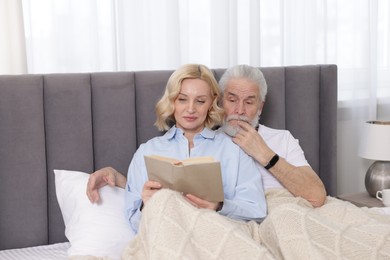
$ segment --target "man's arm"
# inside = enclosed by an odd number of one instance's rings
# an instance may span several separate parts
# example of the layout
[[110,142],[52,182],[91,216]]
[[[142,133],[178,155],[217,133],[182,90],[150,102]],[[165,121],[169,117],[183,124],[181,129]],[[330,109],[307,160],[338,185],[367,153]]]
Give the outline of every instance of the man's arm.
[[325,201],[326,197],[326,193],[325,188],[323,184],[318,175],[314,172],[310,166],[306,166],[296,167],[290,164],[283,158],[279,158],[279,161],[269,170],[274,177],[287,189],[295,196],[304,198],[308,201],[315,207],[319,207],[323,205]]
[[[273,167],[269,169],[269,172],[290,192],[295,196],[301,197],[309,201],[314,207],[318,207],[324,204],[326,197],[326,191],[324,186],[318,175],[308,166],[297,167],[289,163],[283,158],[279,158],[278,162]],[[233,140],[237,144],[248,154],[254,158],[259,163],[264,166],[268,164],[271,159],[275,154],[273,150],[269,148],[263,139],[253,127],[244,122],[239,122],[240,127],[242,128]]]
[[125,176],[124,176],[113,168],[111,167],[106,167],[96,171],[89,176],[87,187],[87,191],[86,192],[89,199],[92,203],[96,203],[100,201],[99,189],[106,185],[108,185],[112,187],[116,186],[125,189],[127,180]]

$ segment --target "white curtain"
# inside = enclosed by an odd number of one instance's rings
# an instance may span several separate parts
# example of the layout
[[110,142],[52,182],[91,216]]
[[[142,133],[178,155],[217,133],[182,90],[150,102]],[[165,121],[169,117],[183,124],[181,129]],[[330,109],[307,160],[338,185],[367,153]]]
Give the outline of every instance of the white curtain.
[[276,66],[332,63],[338,65],[338,193],[364,191],[364,175],[371,162],[357,157],[357,151],[361,125],[365,120],[390,119],[390,54],[389,50],[390,24],[390,4],[388,0],[214,0],[80,0],[22,0],[26,50],[29,73],[73,72],[172,69],[186,63],[203,63],[212,68],[222,68],[241,63],[257,66]]
[[20,0],[0,0],[0,74],[21,74],[27,72],[25,46],[23,26],[22,5]]

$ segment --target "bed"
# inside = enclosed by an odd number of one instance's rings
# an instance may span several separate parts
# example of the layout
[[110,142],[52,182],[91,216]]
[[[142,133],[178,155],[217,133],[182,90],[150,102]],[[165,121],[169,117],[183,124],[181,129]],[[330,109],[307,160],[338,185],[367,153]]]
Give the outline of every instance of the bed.
[[[67,182],[78,183],[85,180],[87,174],[106,166],[112,166],[125,174],[133,154],[139,145],[154,136],[161,135],[153,125],[155,119],[154,104],[162,94],[167,80],[173,71],[158,71],[114,72],[32,75],[0,75],[0,184],[0,258],[11,259],[14,252],[14,259],[24,259],[17,254],[31,254],[27,259],[33,259],[32,252],[46,252],[51,249],[58,254],[59,260],[70,247],[65,231],[64,209],[60,207],[58,197],[66,193],[59,194],[59,186]],[[298,139],[310,164],[325,184],[328,195],[332,196],[336,195],[337,182],[336,161],[337,65],[305,65],[307,66],[261,67],[269,87],[267,101],[262,114],[261,123],[274,128],[287,129]],[[225,69],[213,69],[215,75],[218,80]],[[69,172],[78,176],[71,180],[65,180]],[[76,196],[82,196],[80,192],[72,190]],[[59,181],[60,175],[65,178]],[[77,208],[83,205],[72,205]]]

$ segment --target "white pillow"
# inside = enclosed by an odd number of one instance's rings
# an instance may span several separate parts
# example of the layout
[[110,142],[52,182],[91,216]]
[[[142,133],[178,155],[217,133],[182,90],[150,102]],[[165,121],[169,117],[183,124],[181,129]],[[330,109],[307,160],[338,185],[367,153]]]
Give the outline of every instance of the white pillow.
[[121,188],[105,186],[99,190],[101,200],[101,204],[92,204],[88,199],[86,193],[87,182],[89,175],[82,172],[62,170],[54,170],[55,176],[56,194],[65,224],[65,234],[71,245],[68,251],[68,256],[82,255],[105,256],[114,259],[120,259],[121,254],[126,245],[135,236],[130,227],[128,220],[126,220],[124,212],[124,205],[125,191]]

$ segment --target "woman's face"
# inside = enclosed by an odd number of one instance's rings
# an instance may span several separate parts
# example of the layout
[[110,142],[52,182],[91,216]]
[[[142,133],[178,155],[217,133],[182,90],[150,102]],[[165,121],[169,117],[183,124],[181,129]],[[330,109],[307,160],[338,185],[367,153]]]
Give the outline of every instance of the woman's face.
[[194,134],[198,133],[203,130],[205,123],[206,118],[209,110],[212,105],[213,99],[211,92],[210,86],[204,81],[200,79],[186,79],[182,81],[180,92],[174,102],[174,117],[176,121],[176,127],[180,128],[187,134]]

